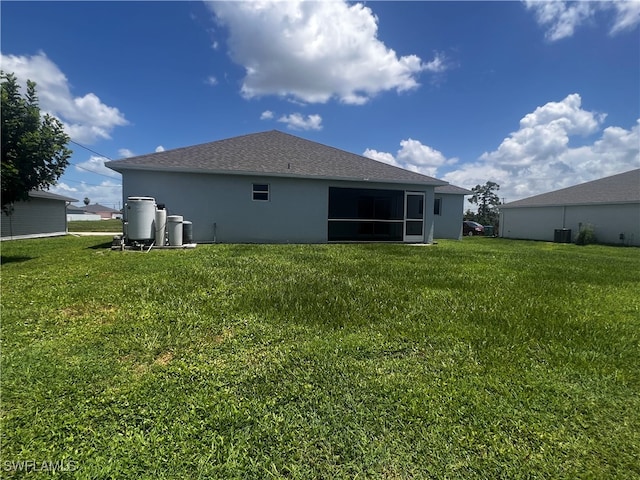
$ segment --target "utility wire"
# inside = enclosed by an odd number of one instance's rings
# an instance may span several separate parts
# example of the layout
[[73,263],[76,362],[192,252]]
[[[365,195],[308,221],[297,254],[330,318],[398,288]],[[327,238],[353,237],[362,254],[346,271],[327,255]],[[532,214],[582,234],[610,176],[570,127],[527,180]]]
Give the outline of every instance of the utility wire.
[[[73,140],[69,140],[69,142],[74,144],[89,151],[90,152],[95,154],[103,158],[110,160],[112,160],[108,155],[104,155],[81,144]],[[68,162],[77,168],[88,172],[93,174],[102,176],[107,178],[114,179],[114,177],[94,171],[84,167],[72,162]],[[90,183],[86,185],[91,185]],[[78,182],[81,183],[83,182]],[[94,185],[97,186],[99,185]]]

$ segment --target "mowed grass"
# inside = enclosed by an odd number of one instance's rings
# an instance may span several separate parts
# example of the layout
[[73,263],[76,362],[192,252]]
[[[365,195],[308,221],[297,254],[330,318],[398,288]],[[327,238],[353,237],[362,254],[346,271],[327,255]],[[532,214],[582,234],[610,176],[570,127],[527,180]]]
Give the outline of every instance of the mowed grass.
[[116,219],[108,219],[106,220],[76,221],[69,221],[67,225],[69,232],[105,232],[122,233],[122,220]]
[[2,242],[2,477],[25,474],[7,461],[68,462],[67,478],[400,478],[637,478],[640,474],[640,250],[633,248],[564,245],[476,238],[424,247],[398,245],[202,245],[189,251],[110,252],[108,236]]

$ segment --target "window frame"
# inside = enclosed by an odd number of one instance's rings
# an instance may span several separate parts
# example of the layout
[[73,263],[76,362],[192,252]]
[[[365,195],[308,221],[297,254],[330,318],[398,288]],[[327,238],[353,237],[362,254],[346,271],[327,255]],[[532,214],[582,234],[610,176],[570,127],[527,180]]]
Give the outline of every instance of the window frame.
[[[252,183],[252,201],[261,202],[270,202],[270,183]],[[266,187],[264,188],[256,188],[258,187]]]

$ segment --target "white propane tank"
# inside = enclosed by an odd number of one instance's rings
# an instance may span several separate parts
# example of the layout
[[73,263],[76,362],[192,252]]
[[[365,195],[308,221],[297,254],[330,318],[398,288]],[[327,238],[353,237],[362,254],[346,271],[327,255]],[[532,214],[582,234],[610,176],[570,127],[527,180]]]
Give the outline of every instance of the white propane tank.
[[177,215],[172,215],[167,217],[168,238],[170,246],[182,246],[183,242],[183,224],[183,216]]
[[165,237],[167,222],[167,213],[165,209],[156,209],[155,214],[155,244],[158,246],[165,246]]
[[127,230],[127,236],[128,240],[141,241],[153,240],[155,236],[154,225],[156,205],[154,197],[128,197],[126,205],[128,227]]

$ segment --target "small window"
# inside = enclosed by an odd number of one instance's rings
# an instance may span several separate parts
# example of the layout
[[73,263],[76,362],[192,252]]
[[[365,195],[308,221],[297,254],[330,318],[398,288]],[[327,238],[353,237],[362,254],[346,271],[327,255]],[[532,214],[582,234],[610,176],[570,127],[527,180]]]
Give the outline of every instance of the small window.
[[441,215],[441,198],[435,198],[434,203],[434,215]]
[[252,192],[253,200],[256,201],[269,201],[269,184],[253,184]]

